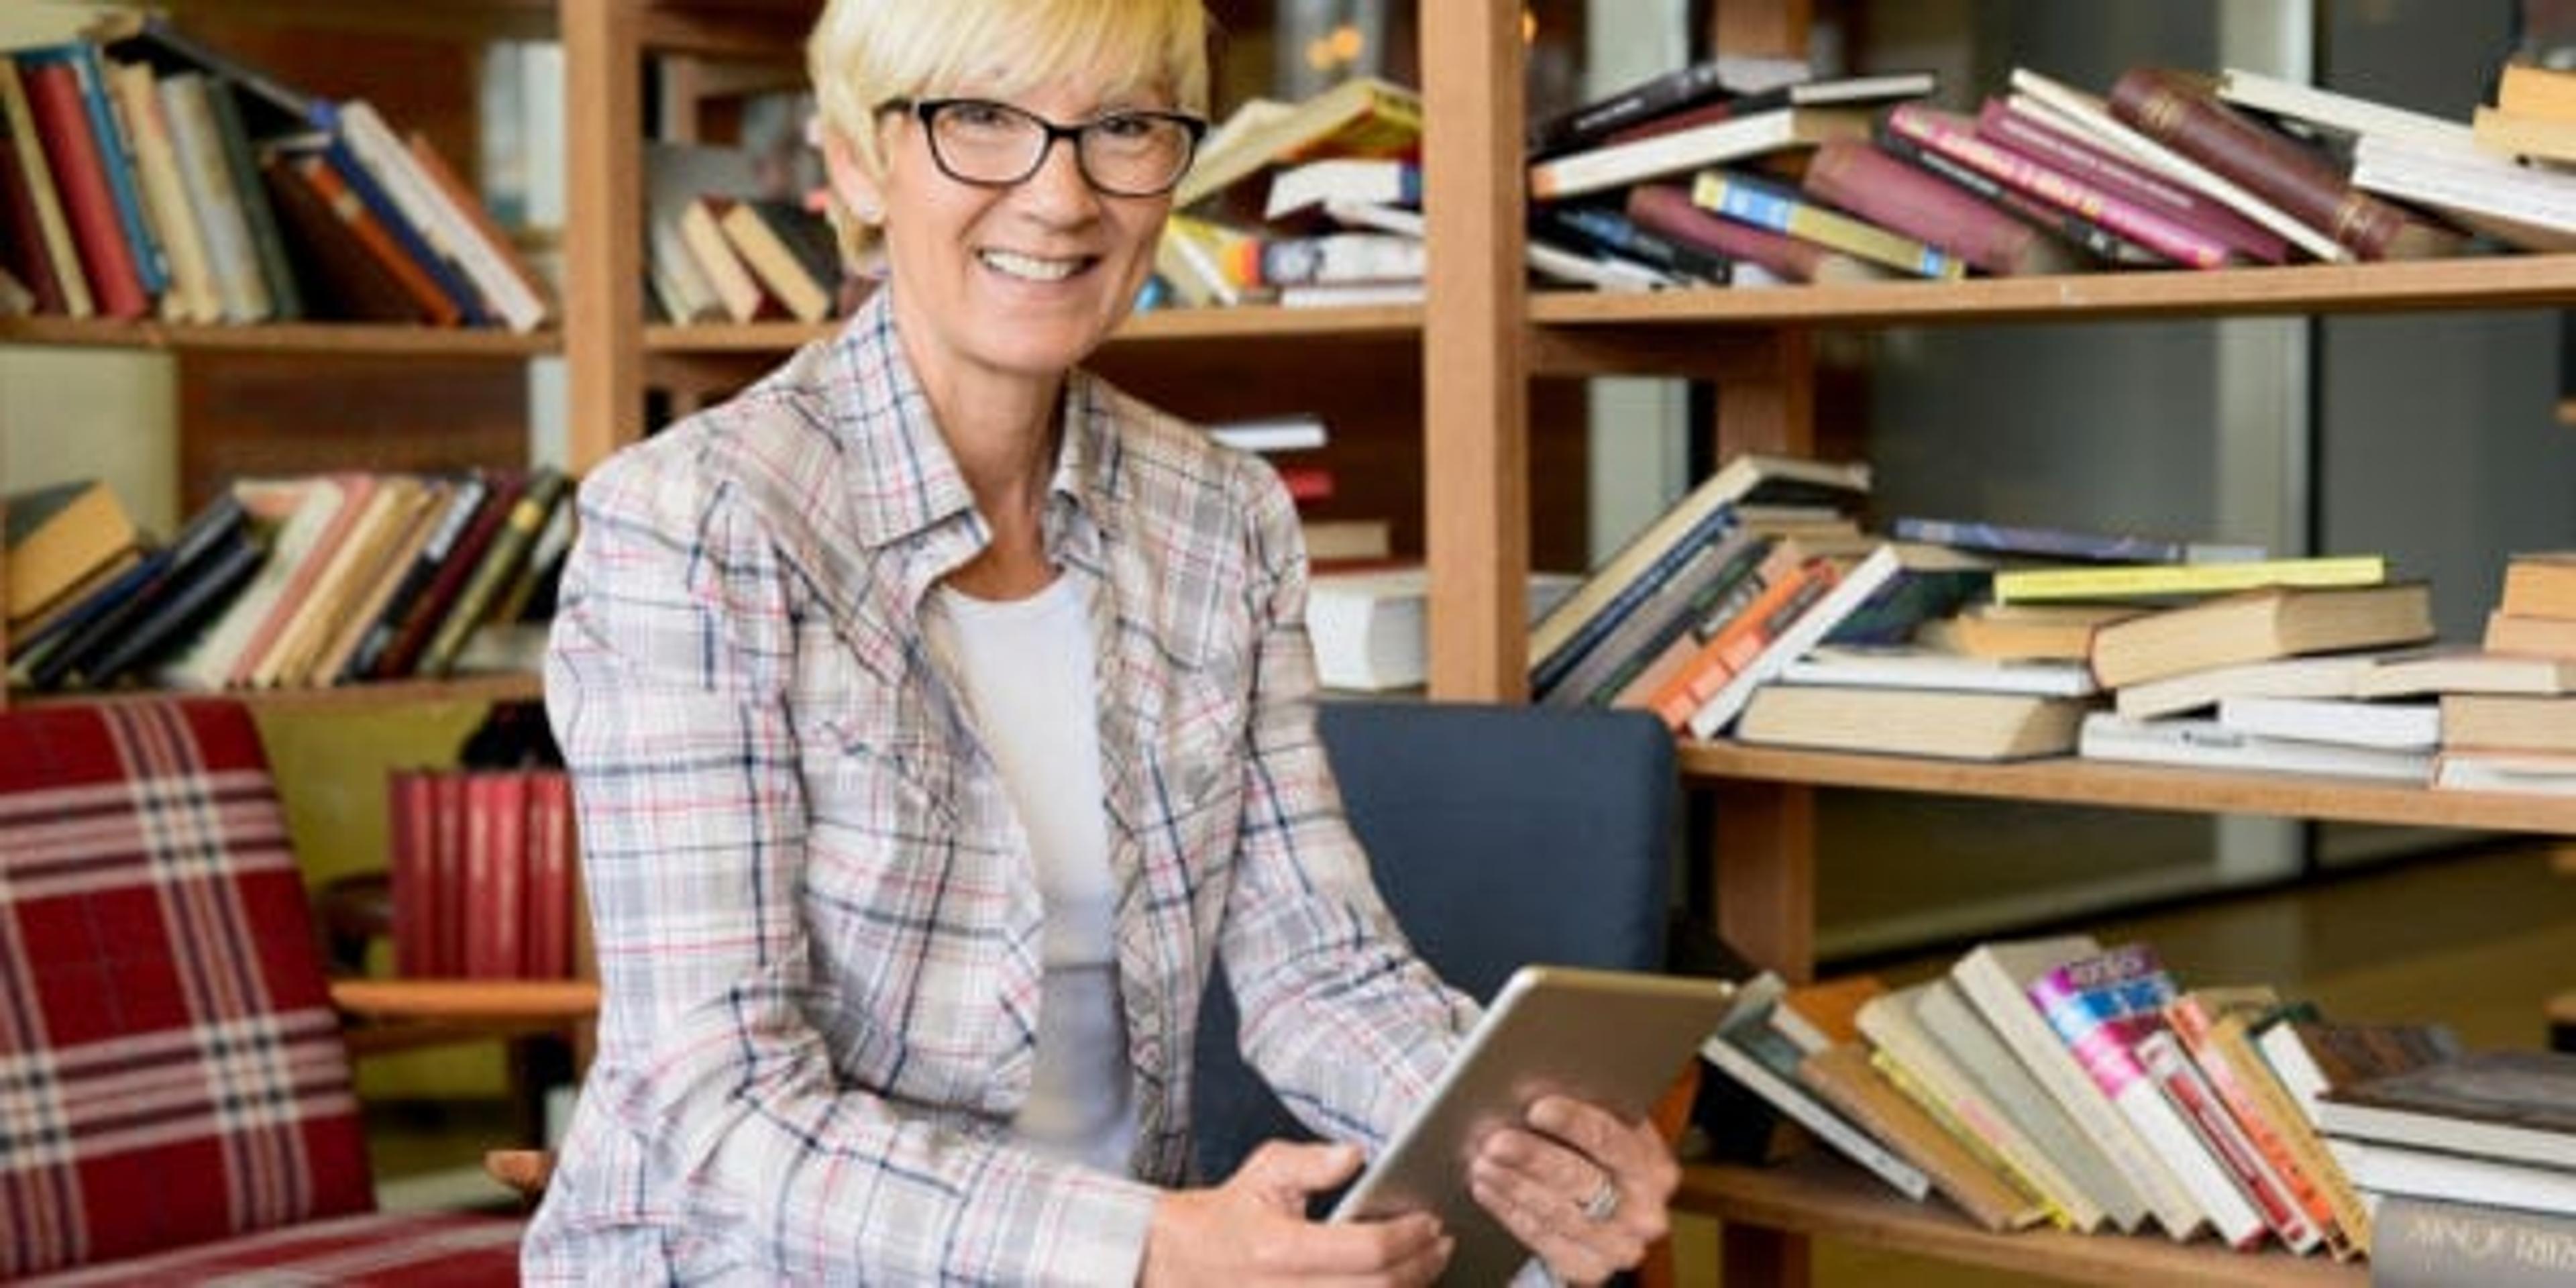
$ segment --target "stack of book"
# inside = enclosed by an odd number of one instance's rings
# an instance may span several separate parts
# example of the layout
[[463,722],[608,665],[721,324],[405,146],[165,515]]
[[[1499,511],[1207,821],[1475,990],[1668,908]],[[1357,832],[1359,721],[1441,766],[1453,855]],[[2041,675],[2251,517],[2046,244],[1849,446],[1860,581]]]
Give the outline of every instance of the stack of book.
[[118,13],[101,19],[76,41],[11,51],[0,59],[0,280],[0,305],[51,315],[212,324],[334,318],[536,329],[553,314],[548,292],[457,171],[419,134],[402,135],[367,102],[305,95],[199,42],[158,14]]
[[5,511],[5,567],[0,567],[0,585],[6,585],[5,611],[0,611],[8,639],[21,640],[44,630],[87,596],[142,559],[144,538],[112,489],[99,480],[74,480],[9,495],[0,505]]
[[405,770],[393,771],[388,780],[395,972],[413,978],[568,978],[574,973],[581,916],[576,889],[575,837],[569,781],[563,770]]
[[2576,552],[2520,554],[2509,561],[2498,606],[2488,617],[2483,651],[2454,658],[2439,687],[2442,745],[2432,778],[2436,787],[2576,795]]
[[542,468],[436,477],[361,473],[241,482],[204,508],[167,544],[148,547],[126,567],[11,644],[11,682],[36,689],[104,688],[136,679],[185,690],[293,688],[452,674],[479,633],[547,611],[545,590],[570,543],[569,480]]
[[[2395,1098],[2365,1079],[2409,1069],[2444,1070],[2457,1047],[2437,1026],[2335,1024],[2261,986],[2182,988],[2149,945],[2104,946],[2084,935],[1982,944],[1941,976],[1894,991],[1867,977],[1791,990],[1767,976],[1747,984],[1734,1011],[1702,1048],[1703,1059],[1800,1129],[1914,1199],[1937,1191],[1977,1224],[1999,1233],[2042,1225],[2083,1233],[2160,1231],[2177,1241],[2211,1235],[2232,1248],[2352,1257],[2374,1250],[2374,1203],[2388,1216],[2387,1196],[2426,1193],[2427,1180],[2396,1182],[2357,1140],[2452,1140],[2354,1126],[2355,1105]],[[2568,1057],[2492,1056],[2495,1066],[2551,1071],[2557,1124],[2545,1167],[2568,1168]],[[1757,1162],[1782,1148],[1778,1135],[1724,1134]],[[2504,1191],[2492,1186],[2434,1192],[2453,1201],[2494,1202]],[[2516,1140],[2518,1166],[2533,1167],[2531,1141]],[[2456,1160],[2437,1160],[2431,1175],[2457,1175]],[[2563,1200],[2567,1175],[2547,1178]]]
[[2576,1054],[2514,1051],[2457,1052],[2445,1044],[2422,1042],[2418,1030],[2357,1030],[2367,1041],[2320,1044],[2310,1106],[2329,1149],[2375,1211],[2374,1283],[2406,1288],[2418,1285],[2468,1283],[2497,1286],[2564,1283],[2576,1267]]
[[[1944,111],[1919,100],[1933,88],[1927,75],[1822,80],[1731,91],[1711,64],[1674,71],[1539,129],[1528,180],[1542,230],[1582,219],[1624,219],[1650,236],[1734,262],[1734,281],[1842,281],[2047,273],[2134,267],[2198,267],[2431,257],[2456,253],[2477,233],[2508,248],[2564,249],[2576,235],[2576,177],[2516,163],[2546,146],[2517,138],[2513,157],[2483,150],[2471,125],[2234,70],[2213,76],[2150,66],[2130,69],[2099,96],[2023,67],[1972,112]],[[2511,67],[2508,77],[2523,85],[2550,74]]]
[[655,141],[647,149],[647,298],[654,320],[674,324],[786,320],[811,324],[850,310],[861,290],[846,272],[838,239],[819,207],[819,196],[796,182],[796,165],[763,165],[761,155],[747,147]]

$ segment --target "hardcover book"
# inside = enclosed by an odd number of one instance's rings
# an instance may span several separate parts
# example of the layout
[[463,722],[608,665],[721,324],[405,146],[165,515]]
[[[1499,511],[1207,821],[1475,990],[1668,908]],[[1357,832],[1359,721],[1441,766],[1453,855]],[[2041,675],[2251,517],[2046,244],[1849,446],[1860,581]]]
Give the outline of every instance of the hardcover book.
[[2371,1280],[2375,1288],[2441,1288],[2469,1283],[2486,1288],[2549,1288],[2566,1283],[2571,1268],[2576,1268],[2576,1218],[2481,1204],[2460,1204],[2400,1195],[2382,1200],[2378,1223],[2381,1232],[2373,1247]]
[[1903,539],[1933,543],[1991,554],[2106,564],[2170,564],[2237,563],[2263,560],[2267,555],[2262,547],[2147,536],[1904,516],[1891,522],[1891,535]]
[[1818,244],[1717,216],[1695,205],[1686,189],[1675,185],[1648,183],[1629,188],[1625,211],[1638,225],[1716,256],[1758,266],[1784,281],[1824,283],[1888,280],[1900,276],[1897,271]]
[[1978,111],[1975,126],[1978,137],[2102,191],[2105,197],[2134,204],[2226,246],[2231,254],[2259,263],[2287,263],[2294,251],[2288,239],[2188,184],[2108,146],[2057,111],[2024,93],[1989,97]]
[[1730,220],[1801,239],[1909,274],[1930,279],[1956,279],[1966,276],[1966,262],[1914,239],[1834,211],[1791,190],[1738,173],[1721,170],[1701,170],[1693,181],[1691,197],[1694,204]]
[[121,105],[132,135],[137,177],[147,212],[159,232],[170,271],[170,284],[161,301],[161,317],[175,322],[212,323],[221,320],[222,304],[202,230],[183,175],[175,141],[150,69],[142,64],[122,64],[109,71],[109,87]]
[[127,320],[143,317],[151,308],[106,175],[105,160],[93,131],[75,72],[64,63],[22,63],[19,69],[27,101],[60,198],[62,210],[98,315]]
[[[1838,139],[1820,145],[1802,183],[1807,192],[1878,225],[1913,237],[1966,261],[1970,266],[1993,275],[2032,275],[2080,271],[2085,264],[2068,246],[2000,209],[1928,173],[1884,153],[1864,139]],[[1899,115],[1916,107],[1908,103],[1896,109]]]
[[1835,138],[1866,139],[1872,122],[1868,112],[1851,108],[1785,107],[1742,115],[1674,132],[1557,156],[1530,166],[1528,176],[1531,198],[1541,202],[1559,200],[1743,160],[1790,148],[1811,147]]
[[27,84],[15,60],[0,54],[0,116],[5,116],[17,172],[23,176],[34,215],[33,229],[18,235],[38,239],[53,288],[50,296],[42,286],[30,284],[43,300],[59,297],[61,313],[74,318],[92,317],[98,311],[75,242],[71,221],[33,107]]
[[6,498],[5,560],[6,620],[13,631],[140,541],[140,534],[111,487],[99,480],[77,480],[20,492]]
[[2558,1169],[2576,1169],[2576,1053],[2485,1050],[2368,1077],[2334,1083],[2321,1092],[2316,1106],[2318,1126],[2327,1133]]
[[2064,210],[2171,261],[2195,268],[2212,268],[2226,264],[2231,250],[2226,244],[2155,209],[2130,200],[1981,137],[1973,121],[1914,103],[1895,108],[1886,121],[1887,132],[2028,196]]

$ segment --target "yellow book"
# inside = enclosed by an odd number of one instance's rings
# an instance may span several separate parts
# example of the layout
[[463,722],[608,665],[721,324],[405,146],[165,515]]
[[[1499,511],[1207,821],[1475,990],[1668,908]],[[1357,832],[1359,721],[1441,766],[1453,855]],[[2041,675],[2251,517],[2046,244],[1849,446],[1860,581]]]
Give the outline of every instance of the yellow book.
[[1423,103],[1416,91],[1378,78],[1358,75],[1292,105],[1265,103],[1255,112],[1242,113],[1209,136],[1175,192],[1173,206],[1181,210],[1270,164],[1326,156],[1400,156],[1418,148],[1423,128]]
[[1695,178],[1692,187],[1693,203],[1724,218],[1804,240],[1925,278],[1958,280],[1967,274],[1965,262],[1916,240],[1830,209],[1788,190],[1719,170],[1703,170]]
[[2041,1185],[1954,1114],[1952,1109],[1883,1048],[1870,1051],[1870,1064],[1886,1082],[1918,1106],[1934,1123],[1950,1135],[1969,1155],[2026,1200],[2036,1215],[2019,1218],[2024,1226],[2044,1221],[2059,1228],[2072,1228],[2068,1216]]
[[2066,600],[2119,600],[2158,597],[2213,595],[2270,586],[2331,587],[2379,585],[2387,580],[2387,564],[2384,556],[2365,555],[2199,564],[2155,564],[2000,570],[1993,577],[1993,598],[2001,604]]

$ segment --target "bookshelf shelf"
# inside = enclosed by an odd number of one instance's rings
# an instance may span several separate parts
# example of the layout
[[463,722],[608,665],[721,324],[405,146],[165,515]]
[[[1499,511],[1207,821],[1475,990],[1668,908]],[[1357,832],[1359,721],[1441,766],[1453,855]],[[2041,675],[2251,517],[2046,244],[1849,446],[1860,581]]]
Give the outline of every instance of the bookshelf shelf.
[[1788,750],[1728,742],[1683,742],[1679,758],[1686,778],[1703,781],[1757,781],[1805,786],[1873,789],[2191,813],[2243,813],[2389,825],[2450,827],[2576,835],[2576,798],[2431,789],[2374,780],[2114,764],[2064,757],[1997,765],[1956,763],[1914,758]]
[[1555,328],[1634,327],[1772,328],[1801,325],[1854,327],[2190,316],[2387,312],[2551,306],[2576,301],[2576,254],[2522,255],[2342,265],[2313,264],[2206,271],[2128,271],[2054,276],[1746,289],[1709,288],[1646,293],[1555,292],[1532,295],[1528,312],[1534,323]]
[[[544,690],[541,676],[529,673],[466,676],[441,680],[412,680],[316,688],[226,691],[204,695],[238,701],[255,708],[356,710],[405,708],[440,702],[500,703],[542,700]],[[101,692],[11,693],[8,706],[34,706],[166,699],[172,695],[165,690],[135,689]]]
[[0,344],[155,350],[178,352],[447,357],[517,361],[561,352],[562,337],[552,330],[521,334],[495,328],[454,328],[362,323],[289,323],[242,325],[199,325],[81,320],[44,316],[0,319]]
[[2370,1281],[2367,1266],[2279,1252],[2236,1253],[2208,1240],[2179,1245],[2159,1235],[2076,1234],[2052,1229],[1993,1234],[1973,1225],[1942,1202],[1911,1202],[1838,1160],[1808,1154],[1781,1166],[1704,1165],[1687,1167],[1673,1205],[1679,1210],[1801,1235],[1826,1235],[1857,1244],[2011,1272],[2121,1288],[2138,1284],[2242,1285],[2246,1288],[2362,1288]]

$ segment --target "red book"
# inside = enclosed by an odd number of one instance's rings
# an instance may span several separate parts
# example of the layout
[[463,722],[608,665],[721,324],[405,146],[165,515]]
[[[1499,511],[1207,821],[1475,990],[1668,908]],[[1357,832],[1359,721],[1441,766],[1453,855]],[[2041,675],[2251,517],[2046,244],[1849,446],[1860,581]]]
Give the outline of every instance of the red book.
[[539,979],[571,978],[573,967],[573,831],[569,777],[563,770],[533,770],[526,774],[528,879],[526,892],[525,975]]
[[1997,276],[2077,272],[2082,264],[2067,246],[1997,207],[1925,171],[1890,156],[1865,141],[1831,140],[1819,147],[1804,180],[1807,191],[1844,210],[1955,255],[1980,270]]
[[464,975],[473,978],[517,978],[522,975],[527,871],[527,797],[525,776],[515,771],[480,771],[466,776],[466,914]]
[[1690,728],[1692,716],[1747,664],[1831,587],[1838,577],[1832,564],[1822,559],[1810,559],[1770,586],[1701,645],[1698,650],[1654,695],[1648,704],[1676,732]]
[[1333,473],[1329,467],[1318,465],[1276,466],[1278,475],[1293,501],[1301,505],[1329,500],[1336,492],[1336,481]]
[[463,316],[457,305],[423,266],[413,259],[323,154],[304,154],[287,161],[287,176],[297,180],[346,230],[389,279],[398,284],[423,319],[439,327],[459,325]]
[[464,972],[463,940],[467,920],[465,866],[466,777],[460,772],[451,770],[430,773],[432,822],[431,868],[429,886],[434,893],[431,911],[431,946],[423,972],[434,977],[458,977]]
[[1972,128],[1977,137],[2117,199],[2158,214],[2223,244],[2246,258],[2268,264],[2286,263],[2292,254],[2287,239],[2192,188],[2146,170],[2026,112],[2016,111],[2002,99],[1988,98]]
[[103,154],[91,130],[78,78],[70,66],[54,63],[19,68],[29,101],[99,315],[119,319],[139,319],[150,309],[104,166]]
[[2134,243],[2191,268],[2216,268],[2227,263],[2231,247],[2167,215],[2136,204],[2050,166],[2001,147],[1978,135],[1967,118],[1907,103],[1893,110],[1885,120],[1888,131],[2039,199],[2071,211]]
[[1630,188],[1625,211],[1636,223],[1672,239],[1727,258],[1752,263],[1787,281],[1820,282],[1886,280],[1897,273],[1810,242],[1719,217],[1695,205],[1687,190],[1675,185],[1647,183]]
[[57,315],[67,312],[68,306],[41,231],[37,206],[18,152],[14,133],[0,124],[0,256],[5,256],[6,267],[36,296],[36,312]]
[[435,808],[432,773],[424,770],[393,770],[388,777],[390,873],[396,974],[421,979],[436,974],[431,967],[435,931],[434,912],[438,898],[434,880]]

